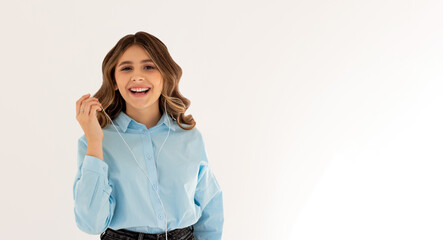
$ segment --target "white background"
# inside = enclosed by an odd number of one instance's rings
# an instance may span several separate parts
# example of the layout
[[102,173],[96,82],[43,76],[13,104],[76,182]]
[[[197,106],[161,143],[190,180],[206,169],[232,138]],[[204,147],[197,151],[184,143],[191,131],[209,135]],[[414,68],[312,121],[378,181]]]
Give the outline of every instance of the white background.
[[443,180],[442,125],[443,81],[443,2],[422,0],[330,1],[325,0],[287,1],[22,1],[2,1],[0,8],[1,49],[1,92],[0,97],[1,111],[0,234],[2,239],[99,239],[99,235],[89,235],[80,231],[74,221],[72,188],[76,169],[77,139],[84,133],[75,118],[75,101],[86,93],[94,94],[102,84],[101,63],[106,54],[123,35],[144,31],[155,35],[167,45],[171,55],[183,69],[180,90],[192,102],[187,114],[193,115],[204,137],[210,164],[224,192],[225,224],[222,239],[317,239],[443,239]]

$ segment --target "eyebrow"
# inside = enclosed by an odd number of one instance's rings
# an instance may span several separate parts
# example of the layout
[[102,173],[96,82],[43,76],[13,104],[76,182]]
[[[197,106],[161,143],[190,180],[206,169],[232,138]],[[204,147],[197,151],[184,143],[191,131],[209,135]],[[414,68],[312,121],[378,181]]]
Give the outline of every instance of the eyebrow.
[[[121,62],[118,66],[120,66],[124,64],[131,64],[134,62],[130,61],[125,61]],[[154,62],[150,59],[147,59],[140,61],[140,63],[150,62]]]

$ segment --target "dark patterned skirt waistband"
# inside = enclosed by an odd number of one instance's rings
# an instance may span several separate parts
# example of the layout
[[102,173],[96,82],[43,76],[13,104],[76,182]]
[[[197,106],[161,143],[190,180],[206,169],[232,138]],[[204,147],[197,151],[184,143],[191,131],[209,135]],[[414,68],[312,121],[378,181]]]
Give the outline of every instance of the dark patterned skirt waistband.
[[[100,235],[100,239],[105,239],[106,236],[111,236],[123,240],[160,240],[166,239],[166,234],[164,233],[153,234],[137,232],[124,229],[115,230],[108,227],[105,232]],[[195,239],[193,236],[194,227],[191,224],[191,226],[179,229],[175,229],[171,231],[168,231],[168,240],[183,239]]]

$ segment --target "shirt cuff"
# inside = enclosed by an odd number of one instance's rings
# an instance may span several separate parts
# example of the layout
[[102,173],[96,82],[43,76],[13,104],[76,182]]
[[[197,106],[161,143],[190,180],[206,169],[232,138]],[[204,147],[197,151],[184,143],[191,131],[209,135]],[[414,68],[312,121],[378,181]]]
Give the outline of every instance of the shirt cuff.
[[108,164],[106,163],[102,160],[96,157],[88,155],[85,155],[85,157],[82,168],[86,170],[88,170],[96,172],[100,174],[107,175],[108,171]]

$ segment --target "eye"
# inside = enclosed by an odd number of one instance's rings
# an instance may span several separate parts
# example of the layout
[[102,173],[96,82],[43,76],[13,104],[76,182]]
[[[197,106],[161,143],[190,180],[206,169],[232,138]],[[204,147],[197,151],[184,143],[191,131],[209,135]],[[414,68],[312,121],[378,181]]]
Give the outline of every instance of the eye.
[[[122,70],[120,71],[126,71],[131,69],[131,67],[125,67],[120,69]],[[155,67],[148,65],[144,67],[149,70],[151,69],[155,69]]]

